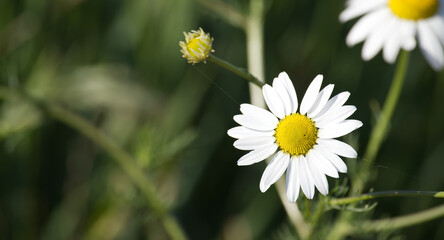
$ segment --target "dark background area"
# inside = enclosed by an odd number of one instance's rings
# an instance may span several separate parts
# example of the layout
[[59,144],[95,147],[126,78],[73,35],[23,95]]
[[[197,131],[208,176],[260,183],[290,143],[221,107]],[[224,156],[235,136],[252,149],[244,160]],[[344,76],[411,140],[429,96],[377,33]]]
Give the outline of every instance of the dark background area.
[[[190,65],[181,56],[178,42],[184,40],[183,32],[201,27],[214,38],[215,55],[241,67],[246,67],[245,34],[196,2],[189,0],[95,0],[39,1],[27,0],[1,0],[0,5],[0,82],[3,87],[23,90],[40,99],[57,102],[83,116],[121,145],[137,160],[137,164],[156,184],[161,195],[191,239],[279,239],[291,234],[287,218],[274,188],[262,194],[258,184],[266,164],[260,163],[247,167],[237,167],[236,160],[245,153],[235,149],[225,131],[236,125],[231,117],[239,113],[239,104],[248,102],[248,86],[243,79],[211,63]],[[0,239],[166,239],[163,228],[126,175],[105,152],[76,131],[46,115],[21,99],[9,100],[2,98],[0,108]],[[300,99],[311,80],[318,74],[324,74],[324,86],[329,83],[335,84],[334,94],[350,90],[351,96],[347,103],[358,107],[352,118],[363,121],[364,127],[345,138],[362,154],[375,119],[386,96],[395,67],[385,63],[380,54],[367,63],[360,58],[361,45],[348,49],[344,39],[353,22],[342,24],[337,19],[345,4],[342,0],[293,1],[268,1],[265,25],[265,50],[266,78],[269,82],[282,71],[289,73]],[[411,55],[406,81],[387,136],[372,170],[379,173],[370,186],[373,191],[398,190],[443,190],[444,182],[444,75],[432,71],[416,48]],[[442,200],[423,198],[392,198],[379,200],[371,218],[391,217],[415,212],[440,204]],[[377,235],[382,238],[423,239],[444,239],[444,223],[443,218],[395,232]],[[248,1],[228,0],[229,4],[243,12],[247,11]],[[344,182],[348,176],[342,173],[339,181],[329,179],[331,188]],[[351,169],[358,163],[366,164],[363,159],[344,160]],[[332,210],[324,221],[331,224],[337,211]],[[371,240],[375,235],[363,236]]]

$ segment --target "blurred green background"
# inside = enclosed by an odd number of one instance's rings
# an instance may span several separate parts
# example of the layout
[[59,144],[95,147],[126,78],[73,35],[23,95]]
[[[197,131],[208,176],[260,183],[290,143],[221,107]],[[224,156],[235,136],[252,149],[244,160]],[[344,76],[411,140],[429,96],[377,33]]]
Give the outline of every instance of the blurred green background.
[[[178,42],[184,39],[183,32],[201,27],[215,39],[213,46],[216,55],[242,67],[246,66],[244,33],[195,1],[189,0],[0,0],[0,80],[3,87],[22,90],[39,99],[58,103],[84,117],[122,146],[136,159],[137,164],[156,185],[158,192],[191,239],[280,239],[293,236],[286,216],[274,187],[262,195],[258,184],[266,164],[261,163],[248,167],[238,167],[235,162],[244,153],[232,147],[233,140],[226,135],[226,130],[236,125],[231,117],[239,112],[239,103],[248,102],[248,86],[243,79],[211,63],[190,65],[181,56]],[[110,156],[78,132],[52,118],[25,100],[2,98],[0,108],[0,239],[168,239],[166,233],[138,190]],[[384,63],[380,54],[368,63],[360,59],[361,45],[349,49],[345,44],[345,37],[353,23],[340,24],[337,17],[344,6],[344,0],[266,1],[265,48],[266,78],[269,82],[282,71],[286,71],[294,82],[298,95],[302,96],[311,80],[319,73],[324,74],[324,82],[335,84],[334,95],[344,90],[352,93],[348,103],[359,107],[353,118],[363,121],[364,126],[346,139],[362,154],[375,118],[385,98],[395,67]],[[433,72],[417,49],[412,54],[406,81],[389,133],[372,170],[379,173],[370,186],[374,191],[395,190],[444,190],[444,74]],[[393,198],[379,200],[374,212],[362,213],[374,219],[411,213],[440,204],[442,200],[423,198]],[[359,239],[444,239],[444,219],[437,220],[391,233],[360,236]],[[248,1],[225,0],[243,13],[247,11]],[[365,164],[365,159],[346,160],[351,175],[356,164]],[[348,181],[343,173],[339,180],[329,179],[331,189]],[[322,223],[330,226],[338,211],[332,209]]]

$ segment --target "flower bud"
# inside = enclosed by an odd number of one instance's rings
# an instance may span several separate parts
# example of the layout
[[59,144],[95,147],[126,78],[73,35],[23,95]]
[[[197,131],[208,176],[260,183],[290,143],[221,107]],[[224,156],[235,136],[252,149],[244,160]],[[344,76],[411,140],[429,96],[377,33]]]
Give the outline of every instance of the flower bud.
[[205,62],[205,59],[209,57],[210,53],[215,51],[212,48],[213,38],[210,37],[210,34],[206,33],[200,27],[199,30],[192,30],[191,32],[187,33],[184,32],[185,42],[181,41],[179,43],[183,57],[187,59],[188,62],[193,64],[203,61]]

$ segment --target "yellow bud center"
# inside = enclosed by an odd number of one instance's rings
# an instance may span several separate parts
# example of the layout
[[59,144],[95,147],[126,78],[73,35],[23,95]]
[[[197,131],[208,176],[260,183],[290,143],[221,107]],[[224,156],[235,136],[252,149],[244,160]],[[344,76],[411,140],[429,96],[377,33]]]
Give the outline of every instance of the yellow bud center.
[[189,63],[195,64],[205,60],[205,59],[209,57],[211,52],[215,52],[212,48],[212,44],[213,40],[210,36],[210,34],[206,33],[200,28],[196,31],[194,30],[188,33],[184,33],[185,38],[186,42],[180,41],[179,43],[183,57],[187,59]]
[[433,16],[437,12],[439,5],[439,0],[389,0],[388,4],[390,8],[394,14],[401,18],[412,20],[416,20],[423,19]]
[[211,46],[200,38],[194,38],[187,44],[187,48],[190,54],[194,57],[200,57],[202,56],[197,56],[196,53],[203,55],[204,55],[208,54],[211,49]]
[[304,155],[311,149],[312,149],[317,139],[317,135],[318,131],[313,121],[309,118],[305,116],[298,113],[296,113],[286,117],[280,121],[275,131],[275,137],[277,142],[279,146],[283,151],[292,155],[293,156]]

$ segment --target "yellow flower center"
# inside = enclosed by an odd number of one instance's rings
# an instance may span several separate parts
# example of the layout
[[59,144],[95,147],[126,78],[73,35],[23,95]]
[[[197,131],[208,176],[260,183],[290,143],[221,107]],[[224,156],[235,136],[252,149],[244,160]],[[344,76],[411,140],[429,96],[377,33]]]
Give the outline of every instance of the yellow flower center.
[[313,121],[309,118],[305,116],[297,113],[285,117],[282,121],[280,121],[275,131],[275,137],[277,142],[279,146],[283,151],[292,155],[293,156],[304,155],[311,149],[312,149],[317,139],[317,135],[318,131]]
[[181,41],[179,43],[183,57],[187,59],[189,63],[195,64],[205,60],[209,57],[211,52],[215,52],[212,47],[213,38],[210,37],[210,34],[206,33],[200,27],[199,30],[192,30],[191,32],[187,33],[184,32],[185,42]]
[[394,14],[401,18],[412,20],[416,20],[423,19],[433,16],[437,12],[439,5],[439,0],[389,0],[388,4],[390,8]]
[[197,52],[205,56],[206,55],[210,52],[211,48],[211,44],[210,46],[207,41],[204,41],[199,37],[191,40],[187,45],[187,49],[190,54],[194,57],[199,58],[203,56],[196,56],[195,52]]

